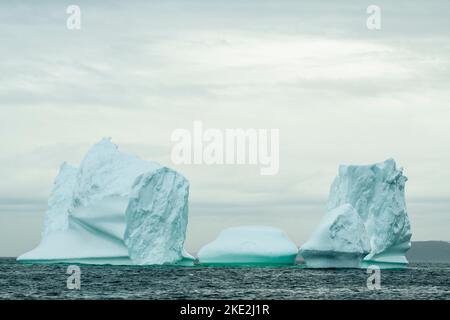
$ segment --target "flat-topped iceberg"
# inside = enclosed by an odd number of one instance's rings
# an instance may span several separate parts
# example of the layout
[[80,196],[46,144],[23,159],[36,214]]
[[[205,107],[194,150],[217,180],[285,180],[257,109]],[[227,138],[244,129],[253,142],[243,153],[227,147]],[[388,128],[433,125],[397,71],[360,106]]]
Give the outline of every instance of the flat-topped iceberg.
[[345,204],[328,212],[322,219],[318,227],[308,241],[301,247],[300,252],[305,261],[307,267],[316,268],[338,267],[343,268],[359,268],[362,260],[370,251],[370,246],[363,220],[360,217],[354,208],[349,204]]
[[202,247],[198,253],[199,263],[206,265],[253,265],[257,264],[272,265],[294,265],[298,250],[297,246],[288,237],[284,232],[276,228],[260,226],[242,226],[224,229],[214,241]]
[[122,153],[109,139],[104,139],[89,150],[78,169],[64,163],[55,181],[48,203],[41,243],[33,250],[18,257],[19,262],[59,262],[103,264],[173,264],[192,265],[194,258],[184,251],[184,243],[188,217],[188,203],[189,183],[182,175],[157,163],[145,161],[134,156]]
[[[411,231],[409,219],[407,213],[405,199],[405,184],[407,179],[403,174],[401,169],[397,169],[394,159],[389,159],[383,162],[371,165],[358,166],[354,165],[346,166],[340,166],[338,175],[332,185],[325,216],[330,215],[335,209],[345,205],[351,205],[363,222],[370,246],[369,252],[362,261],[361,267],[366,267],[375,264],[383,268],[397,268],[406,266],[408,262],[405,256],[406,252],[410,247]],[[324,264],[329,267],[339,267],[341,262],[336,260],[331,253]],[[305,257],[306,265],[310,264],[307,260],[319,258],[309,254]],[[307,243],[308,246],[300,248],[302,252],[307,250],[311,253],[312,245]],[[348,229],[347,233],[358,232],[363,229]],[[361,234],[354,234],[356,238],[364,236]],[[344,251],[340,247],[336,252]],[[327,226],[319,226],[320,230]]]

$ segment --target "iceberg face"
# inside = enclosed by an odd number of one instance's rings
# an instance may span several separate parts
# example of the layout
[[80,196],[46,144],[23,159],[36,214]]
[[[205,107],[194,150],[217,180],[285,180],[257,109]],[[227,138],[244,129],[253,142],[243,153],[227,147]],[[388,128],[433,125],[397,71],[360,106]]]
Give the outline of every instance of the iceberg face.
[[[104,139],[91,148],[83,160],[79,169],[63,164],[57,177],[48,203],[49,207],[45,216],[43,237],[41,242],[37,248],[19,257],[17,261],[28,262],[54,262],[112,264],[170,264],[174,263],[192,264],[193,258],[186,253],[183,247],[187,222],[188,192],[189,183],[186,179],[174,171],[153,162],[148,162],[127,154],[121,153],[109,139]],[[161,245],[158,239],[163,232],[166,243],[159,248],[151,247]],[[158,199],[151,204],[147,199]]]
[[270,227],[251,226],[245,227],[236,227],[223,230],[215,240],[201,248],[198,254],[200,264],[213,265],[221,265],[264,264],[287,265],[295,264],[295,260],[298,252],[298,248],[287,236],[284,232],[278,229]]
[[[407,213],[405,199],[405,183],[408,179],[396,167],[396,163],[392,158],[383,162],[371,165],[359,166],[340,166],[338,176],[332,184],[328,203],[326,216],[345,205],[351,205],[364,223],[366,233],[369,240],[369,251],[361,263],[361,267],[366,267],[371,264],[375,264],[383,268],[396,268],[406,266],[407,262],[405,254],[410,247],[411,232],[409,219]],[[333,267],[333,257],[329,256],[328,264]],[[363,232],[356,229],[351,230],[347,232]],[[337,267],[341,263],[335,261]],[[354,237],[362,236],[362,234]]]
[[301,256],[305,259],[306,266],[313,268],[333,268],[337,267],[346,268],[359,268],[362,260],[370,251],[370,246],[363,221],[353,207],[348,203],[336,208],[325,214],[316,230],[308,241],[301,247],[300,252]]
[[402,169],[398,170],[394,159],[389,159],[384,162],[365,166],[340,166],[339,174],[332,185],[327,208],[332,209],[346,203],[352,204],[364,222],[369,238],[371,250],[365,258],[366,264],[374,263],[384,267],[394,263],[394,267],[408,264],[405,255],[410,246],[411,232],[409,219],[407,214],[405,198],[405,184],[407,179],[402,173]]
[[44,228],[42,235],[44,237],[54,232],[66,230],[69,225],[69,213],[72,209],[72,191],[75,185],[77,169],[64,162],[61,166],[58,174],[55,180],[48,202],[48,209],[45,215]]
[[152,264],[175,263],[184,259],[192,261],[194,258],[186,254],[183,247],[188,220],[188,206],[189,184],[185,178],[169,168],[162,168],[153,173],[145,174],[138,177],[134,185],[132,194],[126,210],[125,223],[126,227],[124,237],[130,258],[137,264]]

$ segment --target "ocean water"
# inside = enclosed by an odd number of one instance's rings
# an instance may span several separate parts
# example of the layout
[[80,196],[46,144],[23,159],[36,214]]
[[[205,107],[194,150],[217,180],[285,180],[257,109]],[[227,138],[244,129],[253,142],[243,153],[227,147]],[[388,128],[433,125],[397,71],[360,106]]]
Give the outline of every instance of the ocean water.
[[401,270],[381,270],[381,288],[377,290],[368,290],[367,285],[368,275],[365,270],[319,270],[303,269],[298,266],[288,267],[243,267],[223,268],[189,267],[130,267],[81,265],[81,290],[68,290],[67,285],[67,265],[25,265],[16,263],[14,259],[0,259],[0,299],[450,299],[450,264],[411,264],[409,268]]

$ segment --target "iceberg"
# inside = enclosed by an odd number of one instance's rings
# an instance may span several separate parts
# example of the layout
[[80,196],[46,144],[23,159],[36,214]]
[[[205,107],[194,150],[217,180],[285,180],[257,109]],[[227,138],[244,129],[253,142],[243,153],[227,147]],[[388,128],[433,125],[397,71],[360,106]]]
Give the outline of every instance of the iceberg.
[[182,175],[157,163],[145,161],[137,157],[123,153],[108,139],[103,139],[89,150],[78,169],[65,163],[60,168],[48,201],[48,209],[45,216],[41,243],[33,250],[18,257],[18,261],[26,263],[74,263],[130,265],[171,264],[192,265],[195,259],[183,249],[188,219],[188,205],[189,183]]
[[295,264],[295,260],[298,253],[298,248],[288,237],[284,232],[276,228],[260,226],[242,226],[224,229],[214,241],[202,247],[198,253],[199,263],[205,265],[283,265],[291,265]]
[[402,267],[407,265],[406,253],[411,246],[411,227],[407,212],[405,198],[405,184],[407,179],[403,174],[403,169],[397,169],[396,164],[392,158],[380,163],[364,166],[340,166],[339,174],[332,185],[327,208],[332,209],[344,203],[349,203],[353,206],[364,221],[371,247],[370,253],[364,259],[363,266],[374,264],[384,267]]
[[370,245],[363,221],[354,208],[349,204],[345,204],[328,212],[322,219],[318,227],[308,241],[300,248],[300,254],[305,260],[306,267],[313,268],[327,268],[331,267],[338,268],[359,268],[362,260],[370,252]]
[[[355,165],[344,165],[340,166],[338,175],[332,184],[325,216],[329,215],[337,209],[344,205],[352,206],[364,224],[366,234],[369,240],[370,250],[359,265],[364,268],[373,264],[383,268],[398,268],[405,267],[408,263],[405,254],[410,247],[411,229],[406,207],[405,196],[405,184],[407,180],[402,169],[398,169],[393,158],[380,163],[359,166]],[[331,267],[339,267],[340,263],[330,253],[326,266]],[[363,233],[362,229],[352,228],[347,232]],[[308,249],[312,254],[310,244],[305,248],[301,247],[301,251]],[[341,247],[333,251],[333,253],[344,251]],[[305,261],[308,266],[308,259],[315,258],[310,255]],[[363,238],[363,234],[353,236]],[[319,228],[326,228],[326,226],[319,226]]]

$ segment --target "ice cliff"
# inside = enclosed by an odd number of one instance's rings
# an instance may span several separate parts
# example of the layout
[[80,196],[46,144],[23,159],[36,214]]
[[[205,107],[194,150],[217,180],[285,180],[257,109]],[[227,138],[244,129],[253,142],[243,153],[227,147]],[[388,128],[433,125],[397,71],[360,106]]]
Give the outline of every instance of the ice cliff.
[[[411,231],[409,219],[407,213],[405,199],[405,184],[407,179],[403,174],[401,169],[397,169],[394,159],[389,159],[383,162],[371,165],[359,166],[354,165],[346,166],[340,166],[338,175],[331,187],[324,222],[319,226],[318,230],[330,229],[330,221],[337,210],[343,206],[352,207],[363,222],[370,249],[361,262],[361,267],[366,267],[372,263],[384,268],[391,268],[404,267],[408,263],[405,256],[406,252],[410,247]],[[345,245],[337,247],[328,254],[323,254],[321,241],[316,241],[316,234],[321,232],[316,230],[315,236],[302,247],[300,252],[306,254],[305,259],[306,264],[311,263],[312,258],[315,265],[320,257],[327,257],[321,267],[339,267],[341,262],[335,257],[342,257],[337,253],[349,251]],[[343,234],[350,239],[364,238],[363,229],[357,228],[344,228]],[[360,253],[359,249],[354,248],[350,250],[355,254]],[[360,224],[354,218],[351,223],[356,225]]]
[[259,226],[244,226],[238,227],[228,228],[222,231],[214,241],[202,247],[198,254],[200,264],[213,265],[271,264],[282,265],[287,265],[294,264],[298,251],[297,247],[287,236],[284,232],[276,228]]
[[157,163],[145,161],[134,156],[123,153],[108,139],[104,139],[89,150],[78,169],[64,163],[61,167],[48,201],[48,209],[45,216],[42,240],[38,247],[17,258],[23,262],[69,262],[105,264],[192,264],[195,259],[184,251],[184,242],[188,217],[188,203],[189,183],[182,175]]
[[184,248],[184,236],[188,220],[188,202],[189,182],[182,176],[169,168],[160,168],[155,173],[143,174],[136,179],[125,216],[126,225],[124,238],[130,258],[138,264],[162,264],[168,261],[173,262],[180,260],[185,255]]

